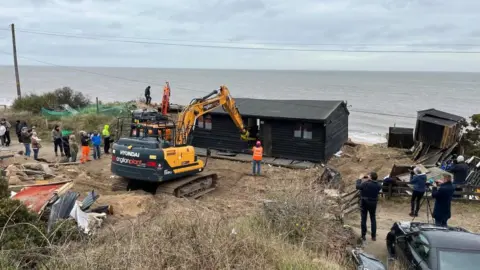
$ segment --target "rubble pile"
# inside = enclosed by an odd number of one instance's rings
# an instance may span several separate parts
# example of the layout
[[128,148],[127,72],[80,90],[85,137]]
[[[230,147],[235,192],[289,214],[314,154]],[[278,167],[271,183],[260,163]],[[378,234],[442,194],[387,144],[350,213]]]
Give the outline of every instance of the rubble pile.
[[12,164],[8,166],[5,170],[9,185],[19,185],[26,184],[26,185],[34,183],[38,181],[50,179],[55,177],[56,175],[52,169],[50,168],[48,164],[44,163],[26,163],[24,164]]
[[47,221],[47,231],[50,231],[58,221],[63,220],[71,219],[75,220],[79,228],[83,233],[88,234],[94,233],[96,229],[100,227],[108,214],[113,214],[111,205],[94,205],[100,195],[93,190],[82,196],[79,192],[72,191],[74,184],[71,177],[83,175],[84,173],[75,168],[46,163],[36,162],[30,162],[28,163],[14,163],[7,166],[3,171],[8,183],[8,188],[11,193],[10,198],[21,201],[30,211],[40,216],[42,220]]

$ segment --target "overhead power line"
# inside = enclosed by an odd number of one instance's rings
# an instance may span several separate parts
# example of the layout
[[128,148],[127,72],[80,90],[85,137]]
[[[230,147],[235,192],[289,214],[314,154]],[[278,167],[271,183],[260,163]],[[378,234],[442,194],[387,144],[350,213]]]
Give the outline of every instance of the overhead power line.
[[[16,29],[20,32],[43,35],[73,36],[93,38],[100,38],[115,39],[128,40],[159,41],[182,42],[204,43],[229,44],[240,44],[244,45],[248,44],[265,45],[283,45],[292,46],[296,45],[301,46],[369,46],[392,47],[406,46],[411,47],[425,47],[429,46],[440,47],[448,46],[465,47],[480,47],[480,43],[473,44],[445,43],[393,43],[395,44],[389,43],[304,43],[280,41],[275,42],[269,41],[257,41],[253,42],[225,40],[223,41],[215,40],[196,40],[188,39],[188,40],[165,38],[152,38],[124,36],[98,35],[99,34],[81,34],[60,32],[56,32],[32,29]],[[1,30],[9,31],[9,29],[0,29]]]
[[[21,56],[17,56],[20,58],[31,61],[51,66],[64,68],[69,69],[76,71],[90,74],[100,76],[122,80],[127,81],[141,83],[147,85],[153,85],[162,87],[165,85],[161,84],[155,83],[138,80],[113,75],[96,72],[91,71],[74,67],[60,65],[49,62],[27,57]],[[385,116],[402,118],[415,119],[415,116],[402,115],[363,110],[349,109],[349,111],[373,115],[380,115]],[[276,100],[277,102],[287,104],[299,106],[316,108],[320,108],[320,106],[302,104],[298,104],[290,101]],[[210,91],[192,89],[183,87],[175,86],[176,89],[184,90],[186,91],[205,94],[206,93],[210,93]],[[0,53],[11,55],[11,53],[3,51],[0,51]],[[240,98],[249,98],[247,97],[237,97]]]
[[[267,43],[244,43],[222,42],[210,42],[210,44],[191,44],[196,42],[201,43],[205,41],[184,41],[163,39],[163,41],[146,40],[118,38],[114,37],[107,38],[107,37],[87,35],[82,35],[63,33],[45,32],[25,30],[17,30],[17,32],[40,35],[85,39],[113,42],[131,43],[134,44],[153,45],[168,46],[201,48],[222,49],[250,50],[273,51],[315,52],[333,52],[356,53],[411,53],[434,54],[479,54],[480,51],[458,50],[400,50],[356,49],[334,48],[282,47],[263,47]],[[355,47],[364,46],[371,46],[373,45],[361,44],[317,44],[314,46],[351,46]],[[236,46],[216,45],[212,43],[226,43],[243,45],[245,46]],[[298,46],[302,44],[289,44],[289,46]],[[443,46],[456,46],[444,44]],[[398,46],[410,46],[408,45],[395,45]],[[466,46],[469,44],[461,44],[460,45]],[[307,46],[309,45],[303,44],[301,46]],[[480,44],[475,46],[480,48]],[[178,43],[180,42],[189,42],[187,43]],[[272,42],[268,45],[274,45]],[[374,45],[378,47],[382,45]],[[275,44],[280,46],[280,43]],[[245,45],[252,45],[249,47]]]

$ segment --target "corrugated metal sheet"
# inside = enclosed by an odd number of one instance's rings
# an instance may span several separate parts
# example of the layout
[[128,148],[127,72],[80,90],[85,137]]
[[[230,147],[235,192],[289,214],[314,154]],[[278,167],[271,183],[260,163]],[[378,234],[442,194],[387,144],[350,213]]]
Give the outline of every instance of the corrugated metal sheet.
[[54,195],[57,190],[62,187],[65,183],[59,184],[51,184],[47,185],[26,187],[21,191],[11,198],[16,199],[21,201],[25,205],[32,211],[39,214],[42,209]]

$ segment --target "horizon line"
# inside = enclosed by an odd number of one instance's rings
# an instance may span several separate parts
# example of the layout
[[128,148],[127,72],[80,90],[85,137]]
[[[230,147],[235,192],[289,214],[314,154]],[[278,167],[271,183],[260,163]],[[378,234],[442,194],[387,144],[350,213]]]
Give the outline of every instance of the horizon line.
[[[463,71],[431,70],[387,70],[373,69],[369,70],[351,69],[281,69],[259,68],[213,68],[191,67],[153,67],[131,66],[103,66],[61,65],[57,66],[41,65],[19,65],[19,68],[25,67],[42,68],[63,68],[61,67],[70,68],[104,68],[127,69],[163,69],[186,70],[199,70],[232,71],[267,71],[286,72],[290,71],[301,72],[383,72],[390,73],[401,72],[405,73],[409,72],[422,73],[480,73],[480,71]],[[14,65],[0,64],[0,67],[9,67],[14,68]]]

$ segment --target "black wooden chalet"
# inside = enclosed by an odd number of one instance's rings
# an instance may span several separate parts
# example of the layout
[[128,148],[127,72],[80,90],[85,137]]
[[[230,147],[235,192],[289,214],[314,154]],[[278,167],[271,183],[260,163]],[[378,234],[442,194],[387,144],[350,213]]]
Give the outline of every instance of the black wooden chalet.
[[[273,100],[236,98],[236,104],[251,135],[257,137],[262,143],[265,156],[298,160],[319,161],[326,161],[336,153],[348,139],[348,122],[349,112],[345,102],[341,101],[303,100]],[[239,131],[225,111],[221,107],[198,119],[193,134],[192,144],[197,147],[242,153],[250,153],[254,141],[248,143],[241,140]]]

